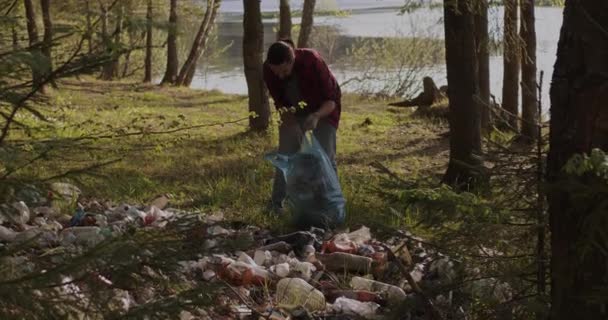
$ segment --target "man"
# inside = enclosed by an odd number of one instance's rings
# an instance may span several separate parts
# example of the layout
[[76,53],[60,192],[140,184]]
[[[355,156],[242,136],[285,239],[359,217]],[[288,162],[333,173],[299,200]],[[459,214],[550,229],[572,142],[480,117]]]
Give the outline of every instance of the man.
[[[281,123],[279,129],[279,152],[285,154],[292,154],[299,150],[305,132],[311,130],[331,161],[336,170],[335,156],[336,152],[336,132],[339,124],[341,109],[341,92],[338,83],[319,53],[311,49],[295,49],[290,39],[276,42],[269,47],[264,65],[264,80],[277,109],[281,111]],[[286,185],[282,171],[277,169],[275,174],[271,202],[272,211],[279,213],[283,207],[283,201],[286,196]]]

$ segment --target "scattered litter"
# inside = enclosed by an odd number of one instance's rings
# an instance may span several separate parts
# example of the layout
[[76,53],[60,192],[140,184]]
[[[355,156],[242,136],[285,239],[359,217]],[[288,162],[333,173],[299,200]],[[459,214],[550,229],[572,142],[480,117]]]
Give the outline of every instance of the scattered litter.
[[[117,206],[101,201],[78,202],[81,190],[70,184],[55,184],[50,199],[73,203],[71,208],[51,205],[48,201],[30,209],[24,201],[0,205],[0,242],[4,246],[24,245],[47,250],[44,254],[52,255],[54,250],[86,250],[118,235],[150,230],[161,230],[178,218],[190,216],[198,225],[192,236],[192,246],[199,251],[181,261],[176,273],[191,284],[227,286],[210,307],[180,312],[179,319],[248,319],[259,318],[280,320],[291,319],[314,319],[326,317],[334,319],[377,319],[404,305],[411,288],[397,267],[396,262],[406,267],[414,281],[427,284],[438,280],[445,285],[456,278],[454,262],[447,257],[413,244],[408,239],[396,237],[383,242],[374,239],[369,228],[363,226],[351,232],[335,233],[318,228],[277,235],[253,226],[227,221],[221,212],[210,215],[184,212],[167,207],[170,199],[163,195],[154,199],[146,206],[123,203]],[[164,291],[157,287],[135,286],[131,289],[115,287],[116,281],[110,272],[103,275],[98,273],[92,274],[99,285],[107,288],[108,310],[124,312],[159,298]],[[504,302],[511,290],[497,281],[473,282],[466,290],[474,296],[491,295]],[[26,256],[0,260],[0,267],[13,275],[20,275],[35,268]],[[81,303],[86,303],[89,289],[67,278],[57,290],[78,298]],[[145,263],[139,272],[146,277],[170,278]],[[434,297],[438,304],[452,303],[453,291],[449,295]],[[423,308],[403,317],[414,320],[423,319]],[[388,257],[391,250],[397,260],[389,262]],[[407,245],[414,249],[411,256]]]

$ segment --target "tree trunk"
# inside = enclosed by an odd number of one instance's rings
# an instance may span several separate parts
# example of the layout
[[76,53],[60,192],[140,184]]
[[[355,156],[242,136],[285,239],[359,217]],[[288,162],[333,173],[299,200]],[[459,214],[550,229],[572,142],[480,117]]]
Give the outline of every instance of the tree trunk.
[[514,131],[518,131],[518,114],[519,84],[520,60],[519,56],[520,52],[520,43],[517,30],[518,26],[517,22],[518,16],[517,4],[518,0],[504,0],[504,33],[503,46],[504,44],[503,75],[502,106],[506,113],[506,120],[509,127]]
[[277,37],[279,39],[291,39],[292,23],[291,13],[290,2],[289,0],[280,0],[280,14],[279,29]]
[[536,60],[536,43],[535,20],[535,0],[521,0],[521,21],[520,34],[522,41],[522,60],[521,58],[522,74],[522,134],[527,140],[531,142],[536,140],[538,135],[537,125],[539,118],[537,101]]
[[[608,227],[606,220],[605,198],[582,202],[576,198],[580,195],[564,187],[601,179],[597,177],[570,177],[569,184],[564,183],[564,179],[568,178],[562,170],[565,163],[576,153],[588,153],[594,148],[608,149],[608,109],[605,104],[608,99],[608,31],[608,2],[600,0],[574,1],[569,0],[565,2],[564,16],[553,74],[550,93],[551,100],[550,147],[547,166],[549,183],[553,186],[548,194],[551,235],[551,299],[551,320],[580,319],[591,320],[608,319],[605,291],[608,286],[606,271],[608,267],[605,232]],[[606,185],[604,181],[596,187],[599,194]],[[590,198],[593,191],[583,195]]]
[[177,12],[177,0],[170,0],[170,6],[169,27],[167,41],[167,61],[165,74],[160,84],[170,83],[174,85],[177,79],[178,72],[178,68],[177,39],[177,23],[178,19]]
[[100,1],[99,4],[100,6],[102,30],[101,35],[104,51],[105,51],[104,58],[107,62],[104,63],[102,67],[102,72],[100,76],[101,79],[104,79],[105,75],[107,69],[109,69],[108,65],[112,62],[110,61],[111,51],[111,41],[110,36],[108,30],[108,10],[107,6]]
[[[136,46],[138,41],[144,39],[137,39],[138,34],[137,33],[135,29],[131,28],[130,27],[128,32],[129,42],[129,50],[126,52],[125,57],[123,64],[123,70],[121,76],[121,78],[126,78],[128,75],[131,59],[130,61],[132,52]],[[146,32],[142,33],[142,37],[146,36]]]
[[[41,0],[40,3],[43,16],[43,24],[44,28],[42,52],[48,61],[44,72],[45,77],[51,74],[53,67],[52,54],[53,36],[53,28],[52,21],[50,13],[50,0]],[[51,81],[52,86],[56,88],[57,86],[55,82]]]
[[297,47],[304,48],[308,46],[310,35],[312,31],[313,25],[314,7],[315,9],[316,0],[304,0],[302,14],[300,30]]
[[188,57],[181,69],[178,77],[176,81],[176,85],[185,86],[190,86],[196,70],[196,66],[199,59],[206,49],[207,44],[210,32],[215,24],[215,18],[221,2],[220,0],[207,0],[207,7],[205,15],[194,41]]
[[148,0],[147,7],[147,13],[146,17],[147,21],[146,30],[146,44],[145,67],[145,74],[143,82],[146,83],[150,83],[152,80],[152,57],[153,35],[152,33],[153,31],[152,27],[153,23],[153,11],[152,0]]
[[489,47],[488,14],[488,0],[479,0],[476,7],[475,22],[475,33],[476,37],[478,69],[479,85],[479,93],[481,112],[481,127],[483,132],[486,133],[490,130],[492,121],[491,114],[490,93],[490,60]]
[[19,40],[16,26],[14,23],[11,27],[12,35],[12,42],[13,50],[16,51],[19,49]]
[[[42,53],[40,50],[39,43],[38,32],[36,22],[36,17],[32,0],[24,0],[24,4],[26,17],[27,27],[30,49],[31,54],[34,56],[35,60],[37,60],[41,57]],[[32,72],[33,88],[41,85],[43,79],[43,75],[39,67],[33,65],[31,66]],[[44,85],[39,90],[44,93]]]
[[[115,49],[110,49],[111,59],[104,67],[102,74],[102,80],[112,80],[118,76],[120,53]],[[120,44],[121,40],[121,36],[123,28],[123,6],[120,2],[117,6],[117,12],[116,25],[114,33],[113,47],[116,48],[116,46]]]
[[417,111],[426,111],[435,103],[441,99],[445,97],[437,87],[435,83],[431,77],[423,77],[423,92],[421,93],[413,99],[410,99],[395,103],[389,103],[388,106],[403,107],[419,107]]
[[91,54],[93,53],[92,34],[93,34],[91,18],[91,13],[89,0],[85,0],[86,22],[86,27],[85,38],[87,42],[88,46],[88,53]]
[[472,0],[463,0],[456,2],[448,0],[444,0],[444,15],[447,77],[448,81],[449,115],[450,135],[450,156],[448,168],[443,180],[447,184],[466,188],[476,181],[479,175],[481,148],[480,108],[477,98],[479,92],[476,53],[474,17]]
[[263,131],[267,129],[269,125],[270,113],[268,98],[263,78],[263,46],[264,34],[261,16],[260,0],[243,0],[244,8],[244,13],[243,24],[244,28],[243,41],[243,52],[244,70],[248,88],[249,106],[249,112],[256,115],[250,117],[249,124],[251,129],[257,131]]

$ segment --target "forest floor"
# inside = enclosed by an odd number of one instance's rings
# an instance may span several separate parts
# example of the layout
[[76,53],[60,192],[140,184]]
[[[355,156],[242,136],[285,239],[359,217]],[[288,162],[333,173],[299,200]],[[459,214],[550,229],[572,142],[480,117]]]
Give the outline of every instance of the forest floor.
[[[276,114],[268,135],[248,132],[247,101],[245,96],[127,82],[104,82],[83,78],[65,80],[42,101],[37,102],[43,112],[53,118],[55,129],[29,116],[18,119],[35,127],[29,134],[35,137],[57,139],[56,148],[35,165],[18,173],[21,178],[60,177],[79,186],[85,196],[98,199],[109,199],[114,202],[145,203],[158,194],[171,194],[173,207],[200,209],[205,212],[221,211],[228,217],[233,216],[250,223],[267,226],[279,225],[265,214],[264,209],[270,194],[273,168],[263,157],[265,153],[273,150],[277,144]],[[409,109],[386,108],[386,101],[366,99],[355,95],[346,95],[343,99],[343,112],[339,130],[337,159],[340,179],[347,201],[347,224],[387,224],[397,226],[407,222],[403,216],[395,217],[393,208],[378,195],[377,189],[382,176],[372,164],[379,163],[406,179],[438,179],[446,168],[449,148],[447,121],[439,117],[418,116]],[[118,161],[102,166],[98,165],[113,160]],[[96,139],[78,138],[95,135]],[[13,139],[21,138],[18,133]]]

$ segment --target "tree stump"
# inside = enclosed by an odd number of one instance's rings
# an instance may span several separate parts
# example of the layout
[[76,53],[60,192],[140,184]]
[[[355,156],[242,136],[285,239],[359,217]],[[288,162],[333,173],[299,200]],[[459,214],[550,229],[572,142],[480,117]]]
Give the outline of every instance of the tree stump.
[[431,105],[442,99],[446,97],[437,87],[435,83],[431,77],[423,77],[423,92],[421,93],[413,99],[409,100],[405,100],[401,102],[391,103],[387,104],[390,106],[403,107],[418,107],[418,111],[424,111],[429,109]]

